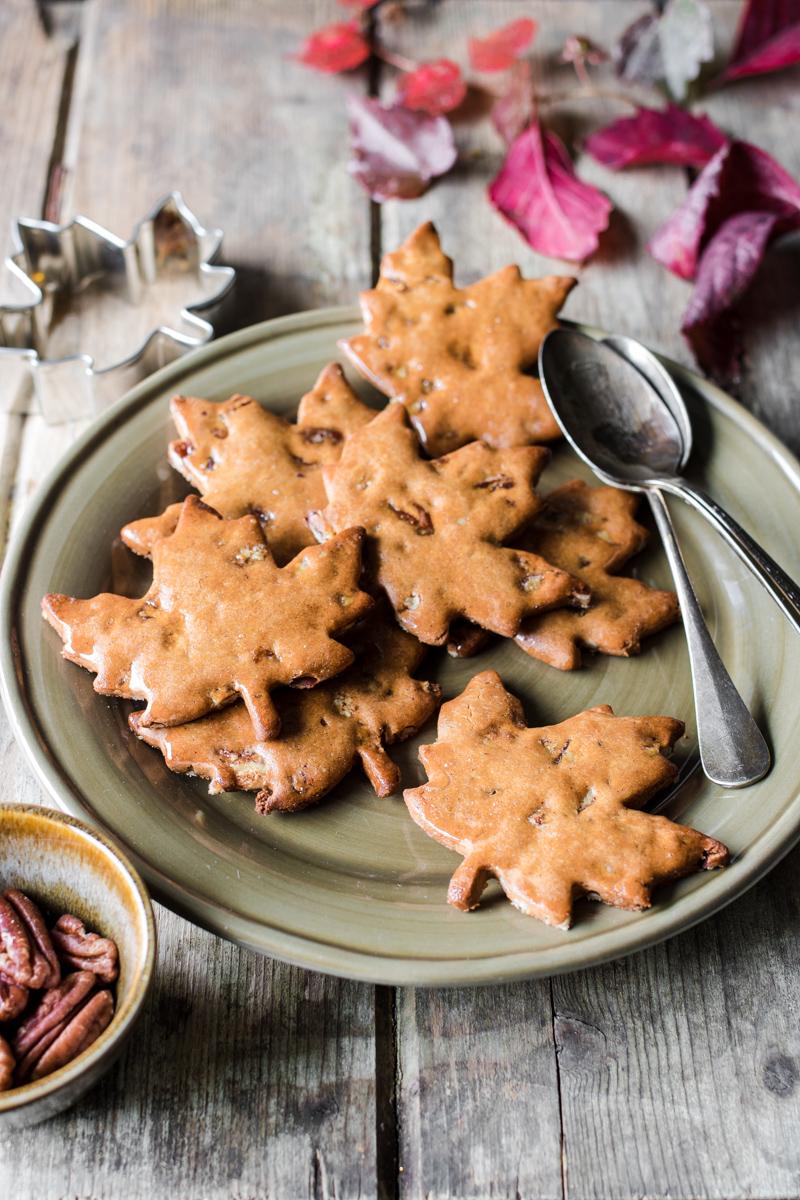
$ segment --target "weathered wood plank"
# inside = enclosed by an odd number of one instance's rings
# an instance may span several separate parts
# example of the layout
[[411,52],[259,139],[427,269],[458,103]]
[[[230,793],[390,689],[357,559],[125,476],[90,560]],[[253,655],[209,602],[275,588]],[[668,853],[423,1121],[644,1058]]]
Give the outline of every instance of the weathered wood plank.
[[433,990],[403,989],[397,993],[398,1063],[398,1109],[400,1197],[439,1200],[499,1197],[561,1200],[562,1171],[558,1085],[553,1045],[550,993],[547,980],[527,984],[479,989]]
[[[74,1111],[45,1126],[5,1139],[0,1147],[0,1190],[49,1200],[72,1195],[129,1200],[171,1193],[187,1198],[270,1197],[370,1197],[376,1193],[374,989],[299,971],[231,946],[158,908],[159,966],[155,990],[135,1045],[105,1083]],[[83,51],[64,156],[66,184],[61,217],[83,210],[122,235],[162,194],[178,186],[204,222],[226,228],[225,258],[240,270],[234,325],[345,298],[369,281],[369,207],[344,173],[344,121],[338,82],[306,72],[288,58],[305,32],[331,18],[322,0],[288,10],[277,0],[247,0],[234,6],[211,0],[88,3]],[[29,495],[81,425],[50,427],[31,417],[26,425],[16,483],[19,494]],[[11,794],[34,801],[43,797],[4,725],[0,750]]]

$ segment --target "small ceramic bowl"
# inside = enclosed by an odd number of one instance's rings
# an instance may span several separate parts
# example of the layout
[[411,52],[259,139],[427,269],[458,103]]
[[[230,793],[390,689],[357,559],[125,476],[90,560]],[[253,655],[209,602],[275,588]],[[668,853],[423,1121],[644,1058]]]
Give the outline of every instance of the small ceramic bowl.
[[100,834],[69,816],[37,806],[0,805],[0,893],[11,887],[25,892],[50,915],[71,912],[85,922],[87,928],[115,940],[119,949],[120,975],[114,987],[116,999],[115,1015],[105,1032],[82,1054],[62,1068],[38,1080],[0,1094],[0,1131],[4,1132],[42,1121],[73,1104],[108,1070],[131,1035],[152,980],[155,954],[155,930],[150,900],[141,879],[128,860]]

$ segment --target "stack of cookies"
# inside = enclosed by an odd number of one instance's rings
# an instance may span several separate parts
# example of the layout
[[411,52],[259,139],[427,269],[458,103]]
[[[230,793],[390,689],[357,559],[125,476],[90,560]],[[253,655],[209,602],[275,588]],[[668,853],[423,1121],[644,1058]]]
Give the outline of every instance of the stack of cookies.
[[[161,751],[170,769],[207,778],[211,791],[252,790],[259,813],[300,809],[321,798],[359,762],[378,796],[397,791],[401,776],[385,747],[418,732],[440,705],[438,685],[414,677],[427,647],[444,647],[457,656],[476,653],[491,636],[513,639],[523,652],[564,671],[578,668],[583,650],[626,656],[679,616],[675,596],[618,573],[646,540],[630,495],[574,481],[542,497],[535,490],[557,430],[531,367],[574,281],[560,276],[527,281],[511,266],[467,288],[458,288],[433,226],[425,224],[384,260],[377,287],[361,296],[366,329],[341,346],[355,367],[393,401],[378,412],[359,401],[336,363],[325,368],[290,423],[241,394],[222,403],[177,396],[171,405],[178,436],[169,446],[169,460],[201,493],[124,527],[121,538],[131,551],[152,559],[153,583],[140,600],[104,593],[86,601],[52,593],[43,600],[44,615],[62,637],[64,657],[94,672],[97,692],[146,702],[129,719],[135,735]],[[637,810],[676,773],[665,757],[683,727],[667,718],[616,718],[608,707],[592,709],[559,726],[530,731],[495,672],[483,671],[441,712],[438,742],[422,751],[430,781],[404,794],[411,816],[424,830],[465,856],[449,890],[456,907],[474,908],[488,877],[497,877],[513,904],[552,924],[568,926],[575,897],[588,892],[622,908],[646,908],[652,885],[725,860],[724,847],[699,833]]]

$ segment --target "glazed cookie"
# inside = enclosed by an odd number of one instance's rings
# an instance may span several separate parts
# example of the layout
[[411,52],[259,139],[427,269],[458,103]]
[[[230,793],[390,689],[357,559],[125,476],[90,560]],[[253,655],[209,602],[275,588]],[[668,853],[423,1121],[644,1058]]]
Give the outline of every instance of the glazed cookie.
[[193,495],[184,500],[176,531],[153,546],[153,584],[140,600],[105,593],[85,600],[52,593],[43,599],[43,614],[64,640],[63,656],[96,674],[95,691],[148,702],[138,718],[143,726],[187,722],[242,696],[258,737],[275,737],[281,725],[269,693],[281,683],[308,688],[338,673],[353,662],[353,653],[332,637],[355,623],[372,605],[372,599],[358,589],[363,531],[351,528],[325,544],[305,549],[284,568],[276,567],[255,516],[226,521]]
[[419,664],[424,652],[420,644],[397,627],[388,613],[379,610],[366,619],[346,640],[357,656],[355,663],[335,679],[308,692],[287,694],[281,701],[281,737],[270,741],[257,741],[244,706],[237,704],[200,720],[168,729],[142,726],[138,714],[131,714],[130,725],[143,740],[161,751],[170,770],[191,773],[210,780],[209,792],[244,790],[257,792],[256,809],[261,813],[298,810],[314,803],[344,778],[359,760],[377,795],[388,796],[400,785],[399,771],[383,746],[411,737],[429,718],[438,706],[440,691],[436,684],[413,679],[410,674]]
[[323,471],[329,504],[311,523],[319,537],[358,524],[367,530],[366,566],[369,577],[386,591],[402,626],[426,644],[446,644],[451,620],[461,617],[504,636],[513,638],[524,618],[551,607],[587,601],[584,585],[537,555],[501,546],[537,513],[540,503],[533,489],[549,453],[540,447],[516,447],[498,450],[477,441],[441,459],[424,460],[403,406],[391,405],[348,441],[337,467]]
[[639,654],[642,640],[676,622],[680,613],[674,592],[652,588],[636,579],[616,575],[628,560],[643,548],[648,533],[634,518],[638,496],[612,487],[591,487],[577,479],[551,492],[521,545],[583,580],[591,592],[591,603],[581,613],[553,612],[526,620],[516,637],[517,644],[530,655],[565,671],[581,666],[581,648],[609,655],[624,656]]
[[662,817],[637,810],[675,777],[678,771],[664,756],[683,733],[683,723],[666,717],[618,718],[608,706],[594,707],[554,726],[527,728],[521,704],[508,693],[494,670],[474,676],[462,694],[441,708],[437,742],[419,750],[430,782],[403,793],[411,816],[426,833],[465,858],[452,877],[447,898],[458,909],[476,908],[488,879],[494,876],[514,906],[550,925],[569,928],[575,899],[588,894],[618,908],[637,910],[651,906],[650,890],[659,883],[727,863],[728,851],[719,841]]
[[[169,462],[191,483],[198,488],[207,503],[227,519],[253,513],[266,533],[275,561],[282,566],[313,541],[305,519],[308,512],[324,503],[321,466],[337,461],[346,438],[376,414],[356,397],[337,363],[325,366],[312,390],[301,399],[295,424],[264,408],[253,398],[239,394],[220,404],[192,397],[175,396],[170,409],[179,435],[169,446]],[[174,532],[182,506],[174,503],[158,516],[133,521],[121,530],[122,541],[137,554],[149,555],[155,541]]]
[[545,400],[540,384],[528,371],[535,366],[541,340],[557,323],[557,316],[576,280],[565,275],[523,280],[518,267],[510,265],[464,289],[454,286],[452,262],[442,251],[435,227],[430,222],[419,227],[398,250],[384,256],[377,286],[360,297],[366,332],[339,343],[356,367],[386,395],[405,403],[426,450],[435,457],[477,439],[499,448],[558,438],[560,432]]

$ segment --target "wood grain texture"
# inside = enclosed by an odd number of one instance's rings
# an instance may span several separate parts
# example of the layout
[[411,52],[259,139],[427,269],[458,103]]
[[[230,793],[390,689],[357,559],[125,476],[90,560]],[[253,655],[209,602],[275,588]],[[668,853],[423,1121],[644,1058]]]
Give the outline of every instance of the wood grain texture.
[[399,1196],[406,1198],[477,1200],[484,1197],[535,1197],[539,1200],[561,1200],[562,1176],[559,1099],[548,981],[530,983],[479,989],[438,990],[402,989],[397,995],[398,1065]]

